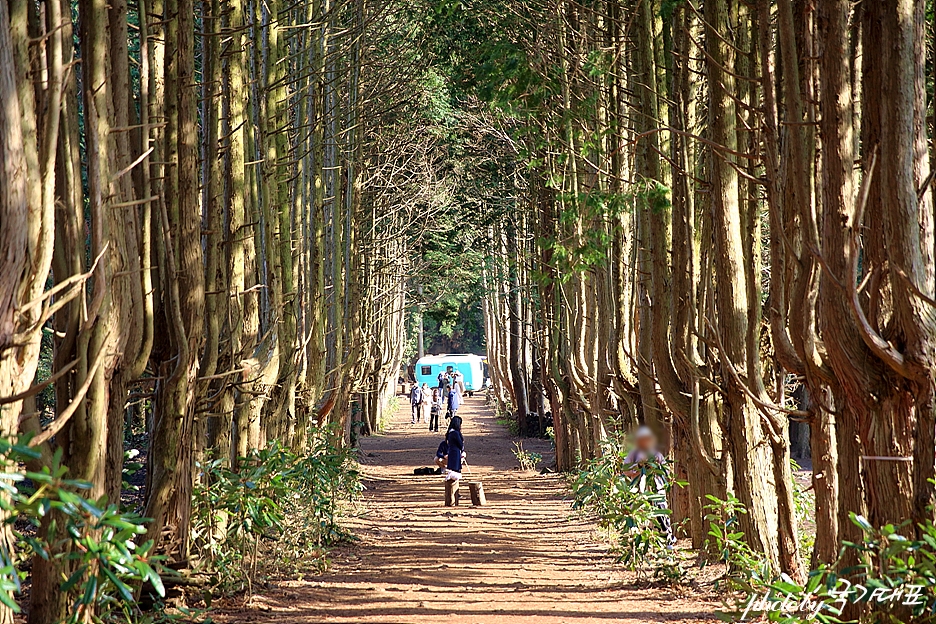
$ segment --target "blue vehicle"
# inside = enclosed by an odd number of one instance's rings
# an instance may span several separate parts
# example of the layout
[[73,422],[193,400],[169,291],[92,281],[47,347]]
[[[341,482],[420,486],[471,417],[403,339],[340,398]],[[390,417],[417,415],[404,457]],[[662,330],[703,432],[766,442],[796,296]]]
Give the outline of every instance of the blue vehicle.
[[446,354],[444,355],[427,355],[417,361],[415,367],[415,377],[418,384],[427,383],[431,388],[438,387],[438,375],[450,366],[462,375],[466,393],[470,396],[483,389],[485,380],[483,358],[477,355],[469,354]]

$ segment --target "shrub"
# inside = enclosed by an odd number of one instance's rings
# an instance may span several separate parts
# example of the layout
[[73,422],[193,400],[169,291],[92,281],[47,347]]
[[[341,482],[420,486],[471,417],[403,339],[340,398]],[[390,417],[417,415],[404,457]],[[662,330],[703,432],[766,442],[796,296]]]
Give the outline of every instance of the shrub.
[[510,435],[514,437],[519,436],[519,424],[516,418],[512,413],[505,411],[497,416],[496,423],[507,430]]
[[[857,551],[859,565],[843,569],[841,560],[834,566],[813,571],[811,575],[817,579],[812,586],[800,587],[787,581],[773,585],[775,593],[785,592],[791,595],[815,593],[820,595],[828,611],[833,617],[846,602],[860,603],[873,621],[901,624],[936,622],[936,528],[930,520],[915,526],[909,520],[897,525],[889,524],[879,528],[872,527],[864,517],[850,512],[850,520],[862,530],[863,538],[859,543],[846,542],[843,554],[849,550]],[[805,620],[789,618],[775,620],[791,624]],[[825,621],[835,621],[831,616]]]
[[[772,579],[769,563],[761,554],[751,549],[744,539],[744,534],[739,529],[739,517],[748,511],[730,492],[726,500],[722,500],[712,495],[706,495],[709,502],[705,507],[706,513],[705,520],[709,525],[707,544],[709,551],[718,553],[719,560],[726,565],[727,571],[725,577],[731,590],[758,591],[770,583]],[[716,581],[716,589],[720,586]]]
[[522,442],[515,442],[513,452],[520,465],[521,470],[527,471],[530,470],[535,470],[536,466],[542,459],[542,455],[538,453],[524,450],[523,447]]
[[[726,502],[710,496],[708,520],[714,545],[727,565],[729,588],[746,593],[731,612],[721,615],[730,621],[747,620],[762,614],[768,621],[786,624],[839,623],[843,608],[848,604],[859,603],[869,621],[902,624],[936,622],[936,526],[929,520],[914,527],[910,522],[873,528],[864,517],[854,513],[849,514],[851,521],[862,530],[863,537],[860,542],[846,542],[838,562],[811,571],[801,585],[785,575],[772,577],[763,556],[751,550],[743,540],[743,534],[737,530],[737,516],[747,511],[731,496]],[[857,566],[845,567],[843,561],[850,552],[856,551],[859,562]]]
[[656,476],[666,476],[668,488],[673,484],[665,467],[649,462],[640,468],[639,474],[632,478],[625,476],[627,452],[623,436],[609,437],[604,443],[602,455],[591,461],[578,473],[573,482],[574,508],[594,511],[597,515],[600,526],[607,529],[614,539],[622,560],[633,572],[643,573],[649,567],[655,577],[673,581],[683,577],[683,570],[675,559],[659,524],[659,516],[671,513],[668,508],[661,508],[666,501],[665,495],[657,493],[652,487],[640,488],[641,481],[652,482]]
[[312,430],[309,436],[310,450],[301,457],[274,441],[266,448],[239,459],[236,470],[228,468],[218,459],[201,466],[202,477],[194,492],[193,511],[193,536],[195,545],[215,585],[223,590],[251,589],[256,577],[262,542],[273,544],[272,552],[283,562],[295,565],[312,554],[319,561],[324,548],[345,536],[337,521],[340,504],[359,492],[358,474],[349,450],[334,445],[332,436],[321,430]]
[[[0,438],[0,460],[7,469],[0,476],[0,506],[17,542],[16,551],[19,561],[35,556],[59,560],[70,574],[59,589],[75,596],[66,623],[101,621],[114,612],[127,616],[134,604],[133,586],[148,580],[159,595],[164,595],[157,559],[151,555],[153,541],[137,545],[135,540],[146,531],[144,519],[135,514],[123,512],[114,504],[108,505],[105,499],[91,500],[77,493],[91,489],[88,482],[66,479],[67,468],[61,465],[61,450],[55,454],[52,464],[37,472],[15,470],[22,462],[37,459],[40,455],[25,442]],[[15,611],[20,611],[14,597],[20,590],[20,576],[13,553],[0,548],[0,601]]]

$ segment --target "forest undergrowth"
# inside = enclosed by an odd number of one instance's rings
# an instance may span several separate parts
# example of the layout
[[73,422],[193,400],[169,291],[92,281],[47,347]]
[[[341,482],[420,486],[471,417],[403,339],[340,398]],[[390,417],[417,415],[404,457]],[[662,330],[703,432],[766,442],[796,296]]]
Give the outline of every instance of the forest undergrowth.
[[[307,450],[300,455],[275,441],[228,466],[223,461],[207,459],[199,465],[200,479],[192,494],[193,555],[190,568],[179,570],[167,566],[165,557],[154,552],[153,541],[144,539],[148,519],[141,516],[134,485],[124,482],[125,499],[119,504],[89,497],[90,483],[70,477],[58,459],[34,472],[28,467],[40,457],[25,438],[14,443],[0,437],[0,453],[7,468],[0,478],[0,487],[7,498],[1,502],[13,528],[15,555],[0,562],[0,600],[17,613],[22,592],[29,594],[31,559],[56,557],[69,574],[60,585],[61,591],[76,595],[66,623],[107,622],[133,623],[210,621],[212,600],[233,596],[248,602],[254,591],[272,579],[323,571],[330,547],[355,538],[341,527],[342,514],[352,513],[361,486],[353,449],[337,444],[333,430],[309,428]],[[128,461],[124,469],[131,478],[138,468]]]
[[[707,535],[703,548],[695,551],[684,539],[677,547],[669,546],[657,519],[664,515],[672,518],[675,534],[685,536],[687,518],[673,518],[665,500],[677,488],[685,488],[689,484],[674,479],[667,466],[648,461],[633,478],[626,476],[629,441],[624,435],[610,436],[603,443],[601,456],[570,477],[574,509],[595,516],[620,564],[635,574],[636,585],[706,586],[722,597],[723,608],[718,617],[731,622],[764,619],[785,624],[803,624],[814,621],[830,624],[849,621],[856,616],[870,621],[907,622],[936,622],[933,605],[936,598],[936,528],[931,521],[917,526],[918,534],[910,522],[875,529],[863,516],[852,513],[849,518],[862,533],[862,540],[845,544],[836,562],[812,568],[802,583],[772,571],[768,561],[748,545],[738,519],[748,511],[732,494],[724,500],[710,495],[705,506]],[[807,488],[795,480],[798,538],[808,553],[815,538],[813,500]],[[640,486],[642,480],[651,480],[656,476],[665,477],[667,493],[656,493]],[[800,469],[794,461],[794,475]]]

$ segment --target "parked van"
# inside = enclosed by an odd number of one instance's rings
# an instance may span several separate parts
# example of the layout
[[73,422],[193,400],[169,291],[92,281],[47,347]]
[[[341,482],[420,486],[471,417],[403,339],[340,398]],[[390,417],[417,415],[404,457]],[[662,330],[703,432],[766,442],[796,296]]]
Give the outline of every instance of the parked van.
[[445,371],[449,365],[462,374],[466,392],[470,396],[484,388],[484,372],[483,357],[471,354],[446,354],[444,355],[427,355],[417,361],[415,368],[415,377],[418,384],[426,383],[431,387],[438,387],[438,374]]

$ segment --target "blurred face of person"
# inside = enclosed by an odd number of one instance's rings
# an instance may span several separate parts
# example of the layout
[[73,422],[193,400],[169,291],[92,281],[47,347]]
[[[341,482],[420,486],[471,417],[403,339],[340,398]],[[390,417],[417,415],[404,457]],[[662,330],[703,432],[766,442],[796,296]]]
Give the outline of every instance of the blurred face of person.
[[647,431],[639,431],[635,438],[635,444],[639,450],[645,453],[652,453],[656,451],[657,442],[654,433]]

